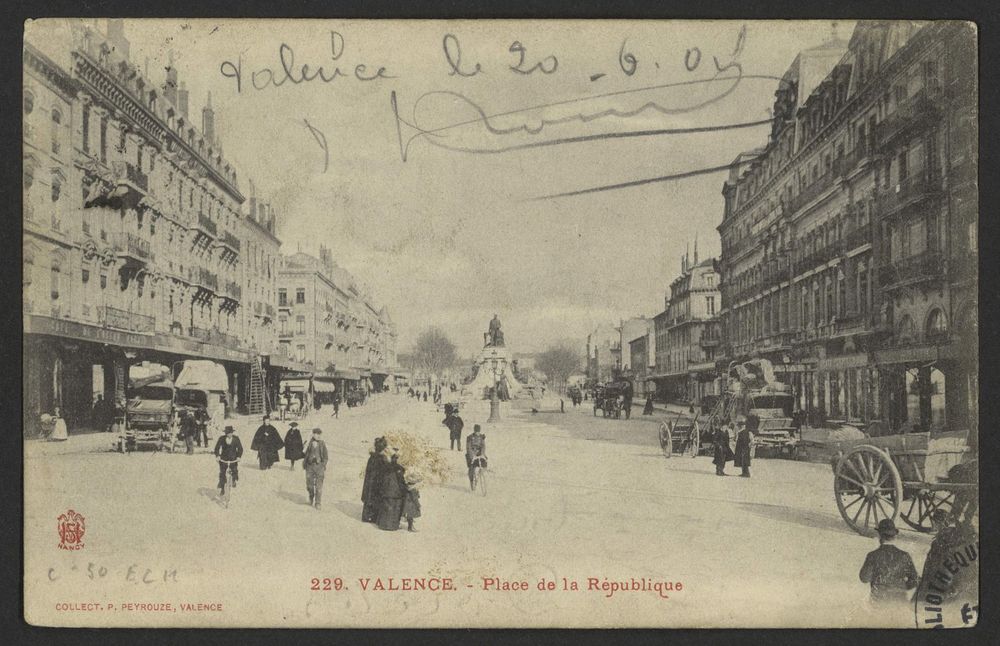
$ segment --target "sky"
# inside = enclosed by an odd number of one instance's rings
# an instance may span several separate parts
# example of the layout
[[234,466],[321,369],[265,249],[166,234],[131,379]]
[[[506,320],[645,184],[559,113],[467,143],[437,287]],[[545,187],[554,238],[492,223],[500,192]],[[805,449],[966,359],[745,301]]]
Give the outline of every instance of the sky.
[[[828,41],[835,27],[829,22],[645,21],[409,21],[125,20],[132,58],[160,86],[171,57],[190,93],[190,112],[197,125],[209,92],[224,154],[239,170],[240,190],[271,200],[278,213],[284,253],[330,247],[335,260],[369,286],[376,302],[387,306],[399,332],[398,352],[407,352],[420,332],[433,324],[444,329],[465,356],[478,350],[492,314],[500,315],[508,347],[531,353],[566,339],[582,347],[587,333],[599,325],[662,311],[667,287],[680,271],[681,256],[697,242],[699,259],[718,254],[724,171],[574,195],[564,194],[729,164],[740,152],[766,144],[769,126],[610,138],[603,135],[723,126],[769,119],[776,83],[800,51]],[[29,38],[57,48],[65,23],[29,24]],[[296,80],[321,68],[328,81],[283,82],[282,47]],[[850,37],[851,22],[835,26],[840,38]]]

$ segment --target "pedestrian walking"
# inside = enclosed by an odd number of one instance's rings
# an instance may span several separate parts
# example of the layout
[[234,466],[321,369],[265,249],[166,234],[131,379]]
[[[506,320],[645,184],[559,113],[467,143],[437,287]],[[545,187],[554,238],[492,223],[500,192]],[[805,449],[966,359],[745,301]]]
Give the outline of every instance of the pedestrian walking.
[[415,519],[421,517],[421,510],[419,484],[421,479],[418,473],[410,471],[406,471],[404,475],[405,493],[402,513],[407,522],[407,530],[410,532],[417,532],[414,523]]
[[461,451],[462,440],[461,439],[461,434],[464,427],[464,422],[452,406],[450,409],[446,408],[446,416],[442,423],[449,429],[450,445],[450,449]]
[[720,425],[713,434],[713,463],[716,467],[716,475],[721,476],[727,475],[724,470],[726,463],[733,460],[735,456],[730,447],[730,433],[727,425]]
[[328,458],[328,450],[321,438],[322,430],[318,427],[313,429],[311,438],[305,450],[304,467],[306,474],[306,483],[310,504],[317,510],[321,509],[322,490]]
[[295,462],[304,458],[304,446],[300,431],[297,422],[292,421],[289,425],[289,428],[284,439],[284,443],[285,459],[290,461],[290,470],[294,470]]
[[59,407],[55,407],[51,419],[52,429],[48,437],[48,441],[64,441],[68,440],[68,432],[66,422],[62,417]]
[[384,471],[389,462],[389,458],[385,453],[387,442],[383,436],[375,439],[373,449],[370,454],[364,475],[364,481],[361,498],[363,503],[362,516],[363,522],[375,523],[377,519],[381,503],[380,488],[381,478]]
[[742,469],[741,476],[747,478],[751,477],[749,468],[751,463],[751,450],[753,439],[751,431],[745,420],[741,418],[737,420],[737,429],[734,461],[734,465]]
[[877,530],[880,546],[868,554],[859,574],[860,581],[871,584],[871,601],[876,604],[897,603],[907,603],[907,592],[916,587],[918,582],[916,569],[909,554],[892,544],[899,532],[891,518],[885,518],[878,522]]
[[186,454],[190,455],[194,453],[194,440],[199,434],[198,424],[193,415],[189,411],[182,410],[180,414],[180,435],[186,447]]
[[393,448],[393,453],[381,476],[380,489],[381,503],[377,520],[377,524],[380,529],[388,531],[395,531],[399,529],[402,513],[405,494],[405,484],[403,476],[403,467],[398,464],[397,448]]
[[654,407],[653,406],[653,397],[652,393],[647,394],[645,403],[642,414],[645,416],[649,416],[653,414]]
[[429,392],[425,391],[423,393],[423,402],[427,402],[428,398],[428,393]]
[[470,489],[474,489],[474,473],[473,460],[478,457],[486,458],[486,437],[481,431],[481,426],[475,423],[473,432],[466,439],[466,450],[465,454],[467,465],[470,484]]
[[233,485],[235,489],[239,478],[237,461],[242,457],[243,449],[240,439],[235,434],[234,426],[226,425],[223,436],[218,438],[213,452],[219,463],[219,476],[218,485],[220,496],[224,495],[227,468],[232,475]]
[[265,414],[261,425],[257,430],[251,445],[251,450],[257,451],[258,455],[259,466],[261,470],[266,470],[279,460],[279,451],[283,446],[283,442],[276,428],[269,423],[269,415]]
[[333,417],[339,418],[339,411],[341,400],[339,392],[335,392],[333,396],[332,402],[333,408]]

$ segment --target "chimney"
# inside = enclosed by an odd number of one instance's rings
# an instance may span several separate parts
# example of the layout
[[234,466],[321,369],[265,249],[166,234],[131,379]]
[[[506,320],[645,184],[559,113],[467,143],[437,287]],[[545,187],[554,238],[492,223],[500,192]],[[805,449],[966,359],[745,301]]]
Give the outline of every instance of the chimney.
[[177,95],[178,103],[178,108],[182,116],[187,120],[188,118],[188,105],[189,93],[184,82],[180,82],[180,84]]
[[124,33],[124,21],[121,19],[108,19],[107,33],[108,39],[114,48],[117,54],[127,61],[129,60],[129,51],[130,45]]
[[206,139],[214,144],[215,140],[214,123],[214,112],[211,103],[211,93],[209,90],[207,97],[207,103],[202,112],[202,132]]
[[697,266],[698,262],[698,258],[697,237],[697,233],[695,238],[694,245],[694,261],[693,266]]
[[163,94],[172,105],[178,106],[178,75],[176,67],[174,65],[174,55],[172,49],[168,55],[169,62],[166,71],[166,78],[163,89]]

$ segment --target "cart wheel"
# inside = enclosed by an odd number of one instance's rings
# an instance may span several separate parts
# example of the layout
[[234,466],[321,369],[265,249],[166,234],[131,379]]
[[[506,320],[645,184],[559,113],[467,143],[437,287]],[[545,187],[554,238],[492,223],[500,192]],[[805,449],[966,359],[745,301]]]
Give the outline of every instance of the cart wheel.
[[839,460],[835,469],[834,489],[837,506],[846,523],[859,534],[873,536],[879,520],[886,518],[895,519],[899,512],[902,495],[902,482],[898,469],[886,452],[869,445],[861,445],[853,449]]
[[661,422],[659,426],[659,430],[658,434],[661,448],[666,458],[670,458],[672,454],[672,433],[669,424],[665,422]]
[[902,504],[903,510],[900,515],[903,521],[912,528],[921,532],[931,532],[933,528],[931,521],[931,516],[936,510],[941,509],[947,513],[951,512],[955,498],[954,492],[943,490],[930,490],[922,489],[914,492],[908,503]]

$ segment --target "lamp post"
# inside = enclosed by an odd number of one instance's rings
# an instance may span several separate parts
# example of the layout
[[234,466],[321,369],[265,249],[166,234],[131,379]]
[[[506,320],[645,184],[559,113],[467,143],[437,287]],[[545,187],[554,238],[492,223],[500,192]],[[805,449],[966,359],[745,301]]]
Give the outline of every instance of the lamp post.
[[499,380],[502,373],[499,361],[495,360],[492,363],[492,370],[494,377],[494,385],[491,390],[490,409],[490,415],[486,423],[491,423],[500,421],[500,403],[498,395]]

